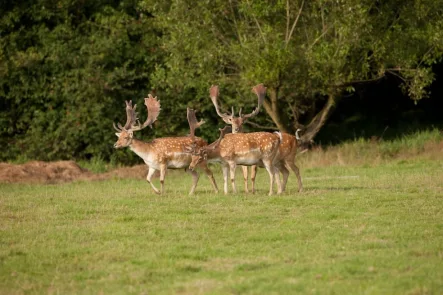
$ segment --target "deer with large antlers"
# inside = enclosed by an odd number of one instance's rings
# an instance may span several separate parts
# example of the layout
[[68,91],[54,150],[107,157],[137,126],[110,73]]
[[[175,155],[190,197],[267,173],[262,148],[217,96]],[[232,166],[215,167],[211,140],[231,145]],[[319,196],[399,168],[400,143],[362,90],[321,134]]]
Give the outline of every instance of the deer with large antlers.
[[[282,141],[279,147],[279,151],[276,157],[275,162],[276,166],[283,176],[282,190],[285,191],[286,186],[289,175],[289,169],[295,173],[298,182],[299,192],[303,190],[300,173],[298,168],[295,164],[295,156],[297,151],[298,141],[298,134],[294,136],[286,133],[282,133]],[[232,125],[232,133],[238,133],[242,132],[244,123],[250,118],[258,114],[259,110],[263,103],[266,92],[266,88],[261,84],[257,84],[252,90],[258,96],[258,102],[257,106],[252,113],[243,116],[240,109],[238,118],[237,116],[236,118],[233,107],[231,114],[221,113],[217,100],[219,93],[218,86],[212,86],[210,89],[210,96],[217,113],[226,123]],[[257,165],[251,166],[251,171],[250,175],[253,194],[255,191],[255,181],[257,170]],[[245,191],[248,192],[248,171],[246,166],[242,166],[245,185]],[[258,167],[264,167],[262,163],[258,163]]]
[[[281,172],[283,177],[282,188],[283,193],[286,189],[286,185],[289,177],[289,169],[293,171],[297,177],[298,185],[298,192],[302,192],[303,188],[301,177],[299,169],[295,164],[295,157],[297,152],[299,139],[297,132],[295,136],[281,132],[282,139],[278,149],[278,152],[274,160],[276,168]],[[251,170],[252,191],[254,194],[255,190],[256,167],[264,167],[263,163],[259,163],[255,166],[253,166]]]
[[224,129],[220,129],[220,136],[218,140],[206,146],[198,147],[195,143],[184,149],[192,155],[192,160],[189,166],[191,171],[198,165],[206,164],[208,162],[220,162],[222,166],[224,181],[224,193],[228,194],[228,177],[229,173],[233,192],[236,193],[235,178],[235,170],[237,165],[251,166],[259,163],[263,165],[269,173],[270,181],[270,186],[269,195],[272,195],[274,179],[277,183],[279,194],[282,190],[279,173],[275,166],[274,160],[278,152],[278,148],[282,139],[280,133],[257,132],[251,133],[232,133],[228,134],[230,127],[226,126]]
[[[118,131],[117,135],[118,139],[114,146],[116,148],[128,147],[140,157],[142,158],[149,167],[147,179],[155,193],[160,194],[164,193],[164,185],[165,175],[167,168],[184,169],[192,175],[193,183],[189,194],[193,194],[198,183],[199,175],[196,171],[187,169],[191,162],[191,156],[187,153],[183,151],[183,147],[193,144],[198,148],[206,146],[207,142],[200,138],[194,136],[194,130],[205,122],[202,121],[198,123],[189,121],[191,132],[191,137],[176,137],[158,138],[149,142],[145,142],[138,140],[133,137],[133,132],[141,130],[149,125],[152,129],[152,125],[156,120],[160,112],[160,102],[149,94],[149,98],[145,98],[145,104],[147,108],[148,114],[146,121],[142,124],[138,121],[136,110],[136,105],[132,106],[132,101],[126,101],[126,110],[127,118],[125,126],[118,125],[113,127]],[[205,162],[198,166],[203,169],[209,178],[215,191],[219,192],[211,171],[207,166]],[[154,172],[160,170],[160,179],[161,187],[159,191],[151,181]],[[190,111],[188,108],[188,118]]]
[[[247,114],[242,114],[242,108],[240,108],[238,116],[235,116],[234,107],[231,108],[231,113],[222,113],[218,104],[218,100],[219,90],[217,85],[211,86],[210,91],[210,97],[215,109],[218,116],[222,118],[224,122],[232,126],[232,133],[243,133],[243,124],[249,119],[257,115],[259,112],[264,100],[266,93],[266,87],[263,86],[263,84],[258,84],[251,90],[256,94],[258,98],[257,106],[251,113]],[[249,192],[248,185],[248,166],[242,166],[242,170],[244,181],[244,187],[246,192]],[[256,165],[251,166],[251,172],[252,192],[256,191],[255,190],[255,186]]]

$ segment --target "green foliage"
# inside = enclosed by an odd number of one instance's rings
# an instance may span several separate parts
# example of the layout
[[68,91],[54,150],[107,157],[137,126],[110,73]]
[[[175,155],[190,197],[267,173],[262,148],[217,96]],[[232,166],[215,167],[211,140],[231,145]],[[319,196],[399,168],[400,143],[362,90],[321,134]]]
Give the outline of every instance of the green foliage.
[[100,173],[107,172],[112,165],[111,165],[101,157],[92,157],[91,159],[87,161],[83,160],[76,162],[78,163],[80,167],[84,168],[94,173]]
[[403,82],[402,87],[411,98],[418,100],[427,95],[427,87],[434,80],[430,66],[441,58],[443,50],[443,22],[441,16],[443,12],[443,2],[431,0],[390,1],[378,2],[362,0],[342,1],[331,0],[314,1],[200,1],[179,0],[165,5],[153,5],[148,1],[142,1],[143,7],[156,15],[156,20],[165,32],[162,41],[167,57],[164,62],[153,75],[153,83],[164,88],[190,92],[204,93],[211,84],[219,83],[226,94],[225,101],[237,105],[239,100],[252,103],[252,99],[248,95],[252,86],[262,81],[268,87],[269,99],[264,105],[278,129],[287,131],[297,127],[302,121],[306,124],[324,124],[324,120],[313,120],[324,103],[325,95],[337,99],[343,92],[355,90],[353,86],[380,79],[387,74],[398,76]]
[[254,121],[267,126],[273,124],[283,131],[293,132],[297,127],[323,124],[328,116],[317,116],[324,106],[333,108],[337,99],[345,92],[353,92],[365,82],[377,80],[388,74],[400,78],[405,93],[417,100],[428,95],[428,86],[434,79],[430,66],[441,59],[443,39],[442,0],[396,0],[377,2],[366,0],[338,1],[334,0],[314,1],[204,1],[102,0],[94,1],[64,0],[58,1],[39,0],[35,1],[9,1],[0,3],[0,144],[6,148],[0,155],[0,160],[38,159],[42,160],[99,158],[116,162],[134,163],[139,158],[129,151],[113,151],[112,145],[115,140],[111,122],[124,121],[124,100],[131,99],[140,106],[148,92],[158,94],[163,110],[153,130],[146,130],[135,136],[143,138],[183,135],[187,133],[186,106],[197,109],[199,117],[208,121],[197,133],[210,141],[218,137],[214,127],[223,123],[215,116],[208,97],[208,88],[213,84],[220,84],[222,107],[233,106],[249,111],[255,106],[256,99],[249,89],[260,81],[269,88],[264,107],[271,118],[267,118],[263,111]]
[[156,50],[156,32],[152,24],[152,18],[138,12],[135,1],[96,1],[86,3],[82,1],[61,1],[55,2],[43,1],[30,1],[7,7],[0,21],[1,38],[0,43],[0,82],[1,109],[0,114],[0,139],[3,146],[9,146],[6,152],[1,154],[0,160],[10,159],[18,156],[44,160],[100,157],[109,158],[115,138],[112,131],[112,122],[124,119],[124,99],[142,99],[147,93],[150,72],[158,58]]

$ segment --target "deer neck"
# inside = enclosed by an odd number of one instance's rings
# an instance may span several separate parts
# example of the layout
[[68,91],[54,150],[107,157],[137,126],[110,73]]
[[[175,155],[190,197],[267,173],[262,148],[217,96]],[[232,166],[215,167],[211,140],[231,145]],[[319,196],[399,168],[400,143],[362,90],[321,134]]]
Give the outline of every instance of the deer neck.
[[220,152],[220,148],[218,147],[214,148],[208,148],[207,151],[207,158],[209,162],[220,162],[221,160]]
[[135,139],[136,138],[133,138],[131,143],[129,146],[130,149],[139,156],[139,157],[144,158],[145,155],[149,153],[151,149],[151,145],[150,143]]

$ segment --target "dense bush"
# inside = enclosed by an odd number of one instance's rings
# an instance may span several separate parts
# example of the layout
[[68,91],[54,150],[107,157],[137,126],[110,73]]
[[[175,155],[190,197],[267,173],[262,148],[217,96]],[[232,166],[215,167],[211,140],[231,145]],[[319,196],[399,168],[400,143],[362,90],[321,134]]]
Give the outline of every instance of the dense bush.
[[[112,122],[125,121],[124,100],[132,99],[139,107],[141,120],[146,116],[142,103],[148,93],[158,94],[162,104],[162,112],[154,128],[139,132],[138,138],[151,138],[155,136],[182,135],[187,133],[186,106],[199,110],[198,117],[207,121],[197,133],[210,141],[219,136],[215,130],[223,124],[215,114],[208,98],[207,90],[211,84],[220,83],[222,91],[221,106],[234,105],[251,111],[256,98],[250,92],[251,85],[261,82],[267,83],[269,96],[262,112],[254,121],[271,128],[279,125],[265,113],[282,113],[287,115],[286,126],[299,122],[294,117],[313,119],[323,107],[322,88],[317,85],[322,78],[298,67],[278,68],[272,60],[266,63],[278,79],[290,73],[290,79],[284,80],[290,92],[277,97],[278,84],[259,79],[270,70],[252,67],[269,44],[271,50],[276,43],[261,44],[261,38],[249,38],[262,45],[247,47],[259,56],[247,53],[237,56],[237,30],[227,35],[232,39],[230,51],[221,43],[215,43],[214,34],[220,42],[227,42],[217,29],[218,20],[212,10],[228,14],[222,2],[194,4],[186,1],[120,0],[81,1],[77,0],[0,1],[0,144],[2,148],[0,161],[33,159],[44,160],[72,159],[134,163],[139,158],[126,149],[116,151],[111,148],[115,138]],[[390,40],[392,30],[405,32],[400,40],[398,33],[393,39],[406,43],[394,46],[403,50],[394,56],[414,69],[406,69],[410,76],[398,76],[411,86],[416,79],[421,93],[434,77],[429,67],[441,58],[442,20],[429,17],[437,15],[440,10],[403,4],[401,14],[383,16],[385,22],[391,24],[390,17],[417,20],[416,27],[405,21],[400,27],[377,28],[384,31],[386,40]],[[325,44],[313,50],[323,57],[328,44],[341,48],[334,30],[355,36],[355,42],[362,42],[354,31],[354,21],[361,21],[352,13],[348,13],[349,22],[335,23],[335,16],[354,4],[327,0],[320,9],[334,8],[328,19],[334,27],[319,44]],[[255,24],[255,13],[275,12],[284,18],[266,18],[270,23],[266,27],[268,36],[283,37],[273,31],[286,26],[286,4],[270,10],[266,1],[260,1],[257,7],[235,1],[237,12],[242,15],[245,24]],[[352,70],[352,75],[347,75],[348,66],[339,67],[332,72],[352,91],[358,92],[369,84],[352,85],[348,80],[370,78],[375,75],[385,66],[383,57],[376,66],[369,52],[361,51],[351,53],[357,62],[365,55],[370,65]],[[305,63],[304,37],[298,33],[301,39],[295,38],[284,46],[285,54],[277,54],[279,60],[285,61],[287,52],[293,52],[295,61],[300,62],[309,69],[314,69],[309,63]],[[316,20],[322,16],[313,2],[304,8],[299,29],[310,28],[311,21],[317,24],[311,34],[323,29]],[[255,72],[251,79],[241,80],[233,69]],[[327,67],[328,63],[315,55],[310,61],[319,67]],[[368,22],[375,21],[371,9],[362,8],[361,13],[366,16]],[[355,113],[348,110],[345,116],[336,121],[350,121]],[[388,11],[397,3],[393,0],[385,6],[377,7]],[[322,83],[331,84],[328,70],[317,70],[328,77]],[[254,36],[259,32],[249,25],[243,28]],[[343,61],[350,61],[347,51],[332,50],[343,54]],[[373,7],[371,2],[361,0],[361,7]],[[372,37],[378,34],[369,34],[365,44],[373,44]],[[410,39],[403,27],[411,29],[414,38]],[[223,24],[230,28],[231,23],[227,14]],[[380,39],[380,49],[388,50],[381,45],[387,42]],[[233,57],[239,58],[237,67],[232,61]],[[421,46],[405,46],[413,41]],[[429,16],[425,24],[421,20],[424,15]],[[274,98],[279,99],[278,104],[269,103]],[[303,89],[296,86],[295,82],[305,85]],[[292,4],[292,14],[299,10]],[[339,91],[333,95],[343,95],[346,91]],[[365,25],[359,28],[365,30],[370,27]],[[440,5],[429,0],[436,8]],[[303,49],[294,51],[291,46]],[[246,126],[246,131],[255,129]],[[339,129],[346,130],[341,123]]]
[[15,4],[4,5],[0,26],[2,37],[0,41],[0,94],[1,100],[0,123],[0,138],[2,146],[9,147],[0,154],[0,160],[13,159],[19,157],[47,160],[98,157],[109,158],[115,137],[111,124],[118,119],[124,120],[124,99],[143,99],[149,89],[149,74],[158,60],[157,47],[157,34],[152,24],[152,18],[137,11],[134,1],[24,1],[21,5]]

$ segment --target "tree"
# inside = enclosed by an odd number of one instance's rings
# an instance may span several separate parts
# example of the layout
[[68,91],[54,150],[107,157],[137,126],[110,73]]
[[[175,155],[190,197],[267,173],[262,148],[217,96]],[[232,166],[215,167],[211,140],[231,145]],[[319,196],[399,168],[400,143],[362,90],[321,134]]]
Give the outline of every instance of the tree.
[[18,157],[46,160],[100,157],[108,159],[111,154],[121,155],[113,152],[112,145],[115,139],[112,123],[124,116],[124,99],[141,99],[147,95],[150,72],[159,58],[156,48],[157,32],[152,24],[152,17],[137,10],[136,1],[129,0],[123,1],[102,0],[98,1],[73,1],[69,0],[55,1],[40,0],[36,1],[1,2],[0,37],[0,142],[8,149],[0,155],[0,160],[11,159]]
[[367,0],[279,1],[202,1],[178,0],[155,5],[146,0],[143,7],[153,13],[164,34],[162,40],[167,57],[164,64],[158,67],[153,76],[154,84],[166,86],[168,92],[191,92],[200,97],[207,97],[207,89],[212,84],[221,84],[228,94],[224,99],[232,105],[238,95],[252,104],[252,96],[247,95],[252,85],[262,82],[268,87],[268,96],[263,106],[277,129],[290,133],[301,127],[305,130],[303,138],[310,141],[324,124],[343,93],[352,91],[361,84],[381,79],[387,75],[395,75],[404,82],[402,86],[412,99],[419,100],[427,95],[427,87],[433,80],[431,65],[441,58],[443,50],[443,0],[411,0],[371,1]]

